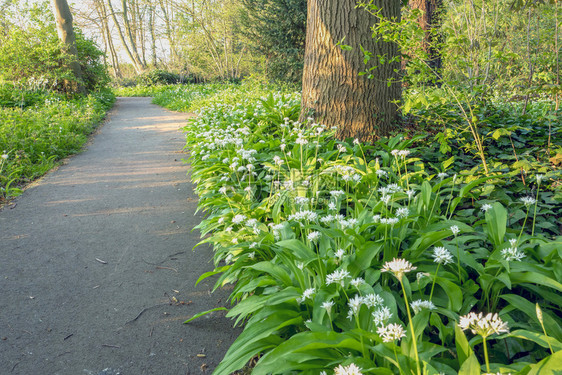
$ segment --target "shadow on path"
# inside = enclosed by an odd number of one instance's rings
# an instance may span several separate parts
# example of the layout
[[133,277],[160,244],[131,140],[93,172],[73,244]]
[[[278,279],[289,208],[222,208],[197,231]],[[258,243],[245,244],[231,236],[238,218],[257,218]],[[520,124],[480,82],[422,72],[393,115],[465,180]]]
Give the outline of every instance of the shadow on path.
[[210,371],[216,366],[239,331],[232,329],[232,321],[225,318],[223,313],[211,314],[188,325],[181,324],[185,319],[201,311],[225,305],[227,293],[209,294],[213,282],[207,281],[194,287],[195,282],[202,273],[212,269],[210,249],[201,246],[195,253],[191,249],[199,241],[199,232],[190,230],[201,220],[194,213],[197,201],[186,175],[187,167],[181,160],[184,137],[178,129],[185,124],[188,115],[166,111],[150,103],[150,98],[119,98],[106,123],[86,150],[27,190],[15,202],[15,208],[6,207],[0,214],[0,374],[119,374],[126,375],[157,374],[197,374]]

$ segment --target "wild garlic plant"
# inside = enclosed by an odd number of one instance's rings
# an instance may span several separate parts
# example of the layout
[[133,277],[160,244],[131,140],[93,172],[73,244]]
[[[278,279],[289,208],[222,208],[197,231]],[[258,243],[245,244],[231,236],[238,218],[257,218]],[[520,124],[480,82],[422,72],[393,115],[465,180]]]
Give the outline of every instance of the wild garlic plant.
[[[533,343],[540,354],[526,366],[535,366],[540,356],[555,355],[562,340],[562,329],[556,321],[557,307],[562,305],[553,290],[562,290],[555,273],[561,259],[554,242],[520,233],[518,228],[509,228],[507,209],[500,203],[482,203],[477,199],[492,177],[477,178],[447,171],[451,163],[444,162],[433,172],[417,156],[416,144],[421,138],[405,139],[399,136],[369,145],[335,140],[333,130],[312,122],[298,123],[298,96],[271,95],[257,102],[231,106],[217,104],[204,110],[186,128],[187,146],[190,152],[191,174],[200,198],[199,208],[208,214],[199,227],[215,251],[215,271],[203,275],[200,279],[219,274],[216,287],[229,283],[235,284],[230,300],[236,304],[227,314],[246,327],[214,373],[227,375],[245,365],[253,356],[262,355],[252,373],[257,374],[300,372],[318,374],[352,373],[415,374],[469,374],[467,368],[483,357],[487,373],[501,366],[493,362],[513,357],[511,347],[523,339]],[[491,314],[498,313],[516,329],[503,338],[509,345],[482,346],[483,354],[472,349],[479,343],[467,341],[457,323],[474,309]],[[529,305],[541,300],[544,331],[538,323],[528,321]],[[514,372],[521,367],[511,360],[500,367]],[[554,354],[542,349],[541,342],[554,343]],[[543,332],[554,333],[542,342]],[[528,300],[515,293],[524,293]],[[462,216],[469,210],[472,216]]]

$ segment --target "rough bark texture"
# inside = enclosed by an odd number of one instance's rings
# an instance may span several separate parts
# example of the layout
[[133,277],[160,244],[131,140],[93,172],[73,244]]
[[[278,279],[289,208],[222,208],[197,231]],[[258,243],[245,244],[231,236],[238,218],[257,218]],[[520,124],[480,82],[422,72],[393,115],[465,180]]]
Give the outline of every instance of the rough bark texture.
[[[369,141],[386,134],[396,125],[398,116],[396,101],[401,99],[401,86],[398,80],[399,61],[389,63],[389,59],[398,55],[397,45],[380,41],[372,37],[371,28],[378,20],[363,8],[356,8],[356,0],[308,0],[308,6],[306,47],[304,66],[301,121],[310,115],[315,121],[330,126],[338,126],[337,136],[341,139],[351,137]],[[400,2],[395,0],[375,0],[374,4],[381,8],[383,16],[400,18]],[[369,79],[366,74],[360,77],[359,73],[378,63],[376,56],[386,56],[386,63],[378,65],[372,72],[373,78]],[[366,66],[360,46],[373,54],[373,58]],[[352,46],[353,50],[343,50],[336,44],[344,39],[344,44]]]
[[425,37],[423,43],[423,47],[429,57],[428,64],[438,76],[442,65],[441,51],[436,46],[437,40],[436,36],[432,31],[433,28],[439,27],[441,22],[440,17],[440,11],[442,7],[442,0],[409,0],[409,6],[413,9],[418,9],[423,12],[422,16],[418,19],[419,26],[425,31]]
[[86,90],[81,81],[82,79],[82,73],[80,64],[78,60],[78,53],[76,45],[76,41],[72,23],[73,21],[72,15],[68,4],[66,0],[51,0],[53,10],[56,22],[57,33],[59,38],[65,47],[67,52],[71,57],[70,61],[68,65],[73,72],[76,79],[75,81],[66,80],[64,83],[66,92],[76,92],[85,94]]

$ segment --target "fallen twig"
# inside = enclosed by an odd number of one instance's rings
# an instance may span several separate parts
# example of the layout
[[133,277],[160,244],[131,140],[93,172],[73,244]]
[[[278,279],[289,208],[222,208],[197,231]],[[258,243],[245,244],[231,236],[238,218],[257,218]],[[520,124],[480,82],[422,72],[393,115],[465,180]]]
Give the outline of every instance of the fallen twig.
[[95,258],[95,260],[103,264],[107,264],[107,262],[98,258]]
[[69,338],[73,336],[73,332],[72,334],[67,335],[69,336],[64,337],[63,341],[68,339]]
[[125,323],[125,325],[129,324],[136,321],[143,313],[150,309],[155,308],[153,307],[166,306],[170,304],[166,303],[162,303],[160,304],[159,304],[145,308],[141,311],[139,313],[135,318]]

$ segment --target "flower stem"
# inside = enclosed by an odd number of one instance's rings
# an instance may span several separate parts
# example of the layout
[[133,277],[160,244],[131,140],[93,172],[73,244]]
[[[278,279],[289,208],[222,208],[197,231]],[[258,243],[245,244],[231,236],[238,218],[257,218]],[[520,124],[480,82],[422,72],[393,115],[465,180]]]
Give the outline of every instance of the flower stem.
[[440,265],[440,263],[438,263],[437,267],[433,281],[430,294],[429,301],[432,301],[432,296],[434,291],[434,287],[436,282],[436,277],[437,279],[438,272]]
[[539,182],[537,187],[537,191],[536,195],[534,211],[532,229],[532,234],[530,235],[534,236],[535,225],[537,210],[538,201],[540,185],[540,182]]
[[421,375],[421,370],[419,361],[419,357],[417,347],[417,341],[415,333],[413,321],[410,310],[408,300],[403,282],[402,283],[402,278],[399,279],[401,285],[404,297],[406,308],[412,335],[412,340],[414,348],[415,357],[417,369],[417,375]]
[[486,339],[487,338],[483,336],[483,344],[485,360],[486,368],[486,372],[489,373],[490,373],[489,361],[488,354]]

